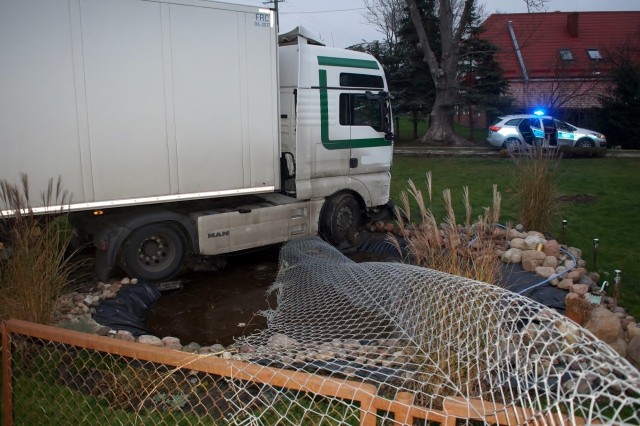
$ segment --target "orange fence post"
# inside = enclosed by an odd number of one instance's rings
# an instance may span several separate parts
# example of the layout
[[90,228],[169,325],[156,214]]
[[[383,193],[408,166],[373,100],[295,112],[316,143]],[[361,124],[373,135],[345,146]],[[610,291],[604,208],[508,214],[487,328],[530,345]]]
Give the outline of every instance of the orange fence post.
[[11,426],[13,423],[12,387],[11,380],[11,344],[5,322],[3,321],[0,326],[2,331],[2,377],[3,385],[2,389],[3,393],[3,424],[6,426]]

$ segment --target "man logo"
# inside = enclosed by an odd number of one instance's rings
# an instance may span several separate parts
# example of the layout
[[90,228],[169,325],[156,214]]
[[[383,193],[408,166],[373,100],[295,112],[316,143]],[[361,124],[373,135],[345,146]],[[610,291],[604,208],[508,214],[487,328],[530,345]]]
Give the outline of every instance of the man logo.
[[228,236],[230,235],[230,231],[218,231],[216,232],[210,233],[208,234],[208,238],[215,238],[224,236]]

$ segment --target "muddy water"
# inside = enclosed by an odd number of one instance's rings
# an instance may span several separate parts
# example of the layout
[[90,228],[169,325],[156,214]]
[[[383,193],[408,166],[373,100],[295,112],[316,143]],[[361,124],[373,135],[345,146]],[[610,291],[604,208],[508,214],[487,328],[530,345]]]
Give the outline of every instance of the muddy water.
[[[222,272],[207,272],[191,273],[180,278],[184,285],[182,289],[166,293],[155,303],[151,306],[146,315],[146,324],[150,333],[160,337],[169,336],[179,337],[183,345],[193,342],[203,345],[219,344],[226,345],[233,343],[235,338],[248,335],[258,330],[266,328],[266,319],[258,313],[264,310],[277,308],[275,292],[267,298],[266,291],[274,281],[277,274],[279,246],[243,255],[229,256],[227,265]],[[355,262],[381,261],[393,260],[384,256],[361,252],[348,255]]]
[[266,298],[266,291],[273,282],[277,273],[278,248],[263,250],[249,254],[228,257],[227,265],[222,272],[193,272],[180,278],[184,285],[182,289],[166,293],[155,303],[149,309],[146,316],[146,324],[150,332],[157,336],[174,336],[179,338],[183,344],[194,342],[203,345],[219,344],[226,345],[230,344],[238,337],[251,334],[255,331],[266,327],[266,319],[258,312],[276,307],[275,293]]

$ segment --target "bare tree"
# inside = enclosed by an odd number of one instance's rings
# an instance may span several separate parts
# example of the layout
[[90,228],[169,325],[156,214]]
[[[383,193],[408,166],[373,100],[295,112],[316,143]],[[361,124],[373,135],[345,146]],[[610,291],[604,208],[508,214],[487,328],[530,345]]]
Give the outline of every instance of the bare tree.
[[454,9],[457,5],[456,0],[439,0],[438,6],[441,54],[441,58],[437,57],[431,47],[429,38],[425,29],[421,15],[415,0],[405,0],[409,9],[411,20],[419,38],[419,47],[422,51],[423,59],[429,66],[430,74],[435,86],[436,98],[430,116],[430,125],[429,129],[423,138],[422,142],[433,141],[457,144],[458,140],[453,131],[453,118],[454,108],[458,93],[458,65],[460,58],[460,42],[467,27],[475,0],[464,0],[461,13],[454,13]]
[[383,34],[386,43],[392,48],[398,44],[398,34],[403,20],[405,16],[405,5],[404,0],[364,0],[367,11],[363,15],[366,21],[374,26],[379,33]]
[[537,12],[541,12],[545,11],[546,7],[546,4],[551,0],[523,0],[525,3],[527,7],[527,12],[530,13]]

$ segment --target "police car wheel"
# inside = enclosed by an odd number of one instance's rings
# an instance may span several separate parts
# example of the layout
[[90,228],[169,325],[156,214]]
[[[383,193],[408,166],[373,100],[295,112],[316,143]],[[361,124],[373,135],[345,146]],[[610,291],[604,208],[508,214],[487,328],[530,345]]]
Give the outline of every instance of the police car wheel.
[[583,138],[577,141],[575,146],[581,148],[587,148],[594,147],[595,145],[593,141],[587,138]]

